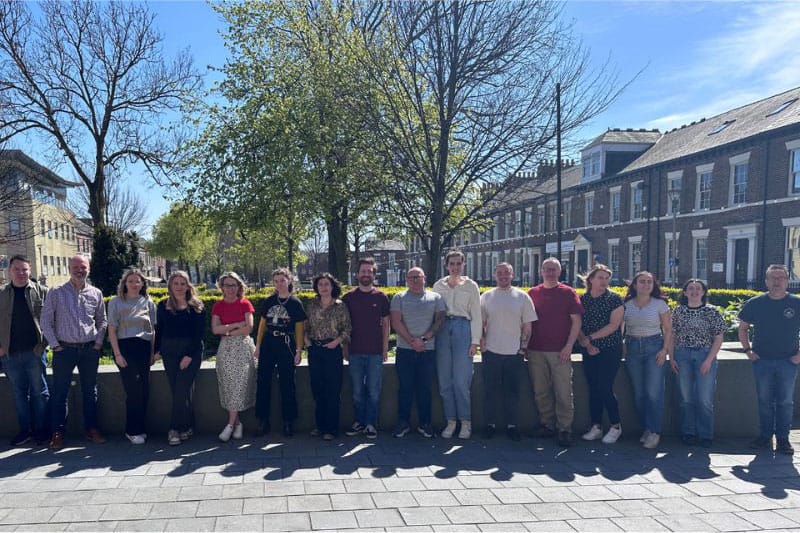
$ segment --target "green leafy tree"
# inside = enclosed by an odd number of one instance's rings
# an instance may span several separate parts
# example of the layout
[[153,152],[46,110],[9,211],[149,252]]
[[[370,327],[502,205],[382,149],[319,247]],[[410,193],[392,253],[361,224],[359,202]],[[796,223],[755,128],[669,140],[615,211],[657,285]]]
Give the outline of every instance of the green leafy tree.
[[173,204],[168,212],[161,216],[154,225],[152,233],[152,239],[148,246],[150,253],[178,263],[180,267],[187,271],[194,267],[197,281],[201,279],[200,266],[201,261],[213,255],[218,249],[218,237],[215,233],[213,224],[196,208],[187,204]]
[[139,237],[134,233],[125,233],[107,226],[101,226],[95,229],[94,238],[94,245],[91,262],[91,275],[92,283],[102,291],[105,296],[116,294],[118,284],[125,270],[131,267],[139,267]]

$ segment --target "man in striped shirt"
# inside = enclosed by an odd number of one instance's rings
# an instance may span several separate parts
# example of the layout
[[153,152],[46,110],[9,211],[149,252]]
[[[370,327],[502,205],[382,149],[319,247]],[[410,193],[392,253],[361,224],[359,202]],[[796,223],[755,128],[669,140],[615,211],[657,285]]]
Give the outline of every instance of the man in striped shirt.
[[86,283],[90,268],[88,260],[80,255],[69,259],[70,281],[49,291],[41,316],[42,331],[53,350],[52,435],[50,449],[59,449],[63,447],[67,412],[67,399],[73,372],[77,365],[80,377],[83,402],[83,420],[87,439],[96,443],[102,443],[106,441],[97,428],[97,416],[96,403],[97,397],[96,380],[100,356],[107,325],[103,296],[100,290]]

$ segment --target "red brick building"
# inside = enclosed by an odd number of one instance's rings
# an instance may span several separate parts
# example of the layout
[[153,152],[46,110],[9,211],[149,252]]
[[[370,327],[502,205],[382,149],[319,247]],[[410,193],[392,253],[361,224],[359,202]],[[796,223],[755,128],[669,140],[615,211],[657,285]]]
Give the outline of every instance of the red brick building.
[[[770,262],[789,265],[793,287],[800,285],[800,87],[664,133],[647,130],[608,130],[581,150],[581,164],[562,163],[562,261],[565,265],[564,279],[571,282],[598,260],[611,266],[618,281],[630,277],[639,269],[650,270],[663,280],[680,284],[691,276],[707,280],[712,287],[761,287],[765,268]],[[465,232],[456,242],[467,254],[467,274],[483,283],[491,284],[494,265],[503,260],[515,265],[516,284],[529,285],[538,282],[537,266],[543,258],[556,255],[557,244],[556,193],[553,164],[541,164],[536,172],[520,173],[517,185],[485,208],[494,225],[486,232]],[[412,241],[409,256],[412,261],[422,254]]]

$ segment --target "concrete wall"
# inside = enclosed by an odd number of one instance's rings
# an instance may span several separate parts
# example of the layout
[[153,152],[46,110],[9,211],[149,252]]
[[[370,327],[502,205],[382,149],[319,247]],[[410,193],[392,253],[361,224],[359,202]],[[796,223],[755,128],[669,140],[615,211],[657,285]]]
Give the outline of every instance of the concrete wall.
[[[751,364],[743,355],[727,352],[720,355],[716,401],[716,434],[720,437],[747,437],[757,434],[757,407]],[[99,399],[98,404],[100,429],[111,436],[124,433],[125,395],[116,367],[102,366],[98,378]],[[216,375],[213,363],[206,361],[197,376],[195,398],[196,428],[200,433],[217,433],[226,423],[226,414],[219,405]],[[151,394],[149,408],[149,434],[165,434],[168,428],[170,409],[169,389],[165,374],[160,365],[153,368],[151,379]],[[380,430],[391,431],[397,420],[397,401],[398,381],[392,360],[383,366],[383,384],[379,422]],[[614,386],[620,406],[623,429],[628,437],[638,436],[641,432],[633,402],[630,381],[623,364]],[[296,378],[300,417],[295,426],[296,432],[306,432],[314,426],[314,404],[309,383],[308,368],[305,364],[297,368]],[[587,389],[579,354],[573,357],[573,375],[575,414],[574,431],[581,434],[589,424]],[[17,432],[17,426],[13,398],[7,378],[3,376],[0,380],[0,435],[11,436]],[[521,430],[528,431],[537,425],[537,414],[527,373],[519,376],[522,383],[519,409]],[[667,380],[664,426],[664,434],[677,434],[679,426],[678,392],[672,375]],[[481,359],[476,358],[472,392],[473,422],[477,429],[483,428],[483,384]],[[70,413],[67,432],[79,436],[82,431],[79,382],[77,375],[69,397]],[[342,394],[341,426],[345,429],[353,420],[350,381],[346,369]],[[436,428],[444,425],[439,391],[434,386],[433,421]],[[281,428],[278,393],[276,385],[273,389],[272,428]],[[255,429],[256,425],[253,409],[242,415],[246,431]],[[795,409],[795,426],[797,426],[799,404]]]

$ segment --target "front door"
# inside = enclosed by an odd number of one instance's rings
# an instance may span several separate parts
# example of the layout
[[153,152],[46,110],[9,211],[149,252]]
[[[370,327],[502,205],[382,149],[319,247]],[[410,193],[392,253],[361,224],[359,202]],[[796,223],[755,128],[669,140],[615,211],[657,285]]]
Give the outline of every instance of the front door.
[[744,238],[742,239],[736,239],[734,243],[734,288],[746,288],[748,281],[749,245],[749,239]]

